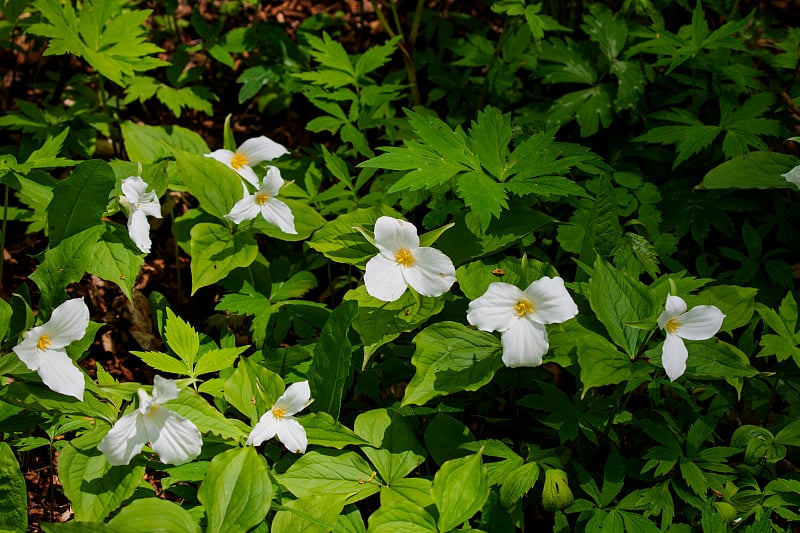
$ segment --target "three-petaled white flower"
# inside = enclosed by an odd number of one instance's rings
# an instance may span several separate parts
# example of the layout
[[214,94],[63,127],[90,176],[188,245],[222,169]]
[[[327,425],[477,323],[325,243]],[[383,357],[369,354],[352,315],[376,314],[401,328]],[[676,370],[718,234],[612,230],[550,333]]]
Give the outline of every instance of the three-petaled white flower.
[[383,301],[394,301],[400,298],[409,286],[423,296],[439,296],[447,292],[456,280],[454,266],[449,257],[440,251],[430,247],[420,247],[416,227],[411,223],[383,215],[375,222],[374,235],[375,244],[380,253],[369,260],[367,264],[364,278],[367,292],[372,296]]
[[311,395],[308,381],[291,384],[270,410],[265,413],[254,427],[245,444],[257,446],[277,435],[282,444],[290,451],[294,453],[304,453],[307,446],[307,438],[305,430],[293,415],[299,412],[311,403]]
[[283,233],[297,234],[294,223],[294,217],[289,207],[282,201],[276,198],[284,183],[278,168],[270,166],[259,189],[255,194],[251,194],[245,189],[244,198],[237,202],[225,217],[238,224],[246,220],[252,220],[260,214],[266,221],[277,226]]
[[781,175],[783,177],[789,182],[792,183],[800,189],[800,165],[793,167],[789,172]]
[[148,191],[148,185],[140,176],[130,176],[122,181],[121,187],[123,194],[118,202],[128,211],[128,221],[127,225],[130,237],[142,252],[149,253],[151,249],[150,226],[147,220],[148,215],[157,218],[162,218],[160,205],[155,191]]
[[248,139],[239,146],[235,152],[224,149],[220,149],[205,155],[223,163],[231,168],[254,187],[259,187],[257,176],[252,167],[264,161],[269,161],[289,153],[285,147],[265,136]]
[[512,284],[497,282],[491,283],[484,294],[470,303],[467,318],[469,323],[484,331],[502,331],[501,339],[503,350],[502,360],[507,367],[538,366],[542,363],[542,358],[549,348],[548,336],[544,325],[565,322],[578,314],[578,308],[566,289],[562,278],[543,277],[529,285],[524,291]]
[[53,391],[82,400],[85,387],[84,376],[66,353],[65,348],[71,343],[84,337],[89,323],[89,310],[82,298],[74,298],[66,301],[54,309],[48,322],[33,328],[26,334],[24,340],[12,349],[29,369],[38,373],[43,383]]
[[725,316],[716,306],[704,305],[696,306],[687,312],[687,305],[683,299],[672,295],[668,295],[664,310],[657,319],[658,326],[666,331],[666,338],[662,350],[662,364],[668,376],[672,382],[684,373],[688,356],[688,352],[683,340],[706,340],[712,338],[720,329]]
[[199,455],[202,447],[202,436],[195,424],[189,420],[165,407],[161,404],[178,397],[179,391],[175,382],[156,375],[154,381],[152,398],[144,389],[138,389],[139,407],[132,413],[121,417],[97,446],[112,466],[127,465],[144,447],[149,442],[152,448],[159,456],[162,463],[178,465],[190,461]]

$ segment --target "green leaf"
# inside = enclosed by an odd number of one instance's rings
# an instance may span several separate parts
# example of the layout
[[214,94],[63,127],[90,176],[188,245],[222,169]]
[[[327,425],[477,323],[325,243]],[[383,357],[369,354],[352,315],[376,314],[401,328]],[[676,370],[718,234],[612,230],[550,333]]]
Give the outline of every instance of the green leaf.
[[110,192],[114,189],[116,181],[113,170],[106,162],[99,160],[91,160],[79,164],[67,179],[58,182],[53,191],[53,198],[48,208],[48,226],[50,235],[49,248],[55,247],[64,239],[93,226],[100,225],[102,216],[105,212],[108,202]]
[[687,364],[687,374],[700,378],[713,378],[752,377],[758,374],[757,370],[750,365],[748,356],[735,346],[716,339],[706,341],[685,341],[689,353]]
[[69,159],[59,157],[58,155],[62,148],[63,144],[69,133],[69,128],[65,128],[58,136],[54,137],[48,136],[43,145],[38,149],[33,151],[24,163],[16,165],[15,170],[22,174],[28,174],[32,169],[45,168],[62,167],[75,164],[75,162]]
[[135,244],[131,240],[126,229],[119,224],[111,223],[104,223],[104,231],[100,234],[92,251],[92,261],[84,267],[87,271],[105,280],[115,283],[132,302],[133,296],[132,292],[140,269],[144,262],[144,258]]
[[539,477],[540,469],[537,463],[533,462],[529,462],[517,468],[513,469],[503,481],[500,491],[501,500],[504,506],[508,509],[512,508],[535,484]]
[[633,365],[630,357],[620,352],[610,343],[606,343],[602,346],[597,346],[578,344],[578,362],[580,369],[580,375],[584,388],[582,394],[583,398],[590,388],[620,383],[631,378],[633,370]]
[[470,329],[460,323],[450,322],[441,322],[425,328],[414,339],[417,348],[412,358],[412,363],[416,368],[416,373],[407,387],[402,401],[403,405],[422,405],[435,397],[467,390],[474,391],[491,381],[495,371],[503,366],[501,358],[501,345],[498,339],[491,334]]
[[383,505],[369,517],[369,533],[437,533],[442,530],[437,528],[435,519],[424,508],[409,502],[399,502],[390,506]]
[[698,293],[690,302],[695,305],[703,304],[716,306],[726,315],[720,331],[729,331],[749,324],[755,308],[754,299],[759,289],[747,288],[729,285],[720,285],[707,288]]
[[631,358],[637,354],[639,344],[648,333],[625,325],[626,322],[633,323],[652,314],[654,305],[652,293],[640,282],[619,271],[598,256],[594,265],[594,270],[588,284],[587,296],[592,309],[603,324],[614,342],[625,350]]
[[312,495],[284,503],[275,515],[271,525],[271,531],[286,533],[327,533],[333,530],[337,522],[337,518],[343,509],[347,498],[343,495]]
[[369,445],[369,443],[354,432],[339,422],[333,419],[328,413],[322,412],[310,414],[297,419],[306,431],[306,435],[309,443],[331,448],[341,449],[348,445]]
[[348,497],[348,504],[357,501],[377,492],[380,488],[379,482],[375,481],[369,464],[356,453],[347,451],[323,450],[325,451],[310,451],[298,459],[285,473],[276,475],[278,482],[299,498],[321,494],[336,495],[344,495]]
[[774,443],[779,444],[793,446],[800,446],[800,420],[794,420],[782,428],[775,436]]
[[[83,401],[51,391],[48,387],[35,383],[25,383],[21,381],[17,381],[0,388],[0,400],[16,406],[22,407],[30,411],[39,411],[92,417],[107,420],[115,420],[118,411],[110,404],[100,401],[92,395],[86,394]],[[9,360],[17,356],[10,354],[3,357]]]
[[506,175],[506,161],[509,155],[508,145],[511,141],[512,133],[510,114],[504,114],[498,109],[489,106],[478,113],[477,120],[472,122],[469,132],[469,147],[484,168],[498,181],[505,181]]
[[267,222],[263,217],[259,216],[253,221],[253,227],[259,232],[270,237],[286,241],[294,242],[307,239],[313,232],[328,222],[312,207],[295,199],[280,197],[279,199],[285,203],[291,210],[294,216],[296,234],[283,233],[276,225]]
[[273,490],[266,462],[251,445],[226,451],[214,457],[207,469],[205,477],[196,495],[204,507],[208,523],[205,532],[214,532],[245,533],[253,527],[262,522],[270,508],[273,496]]
[[456,458],[465,453],[458,448],[463,444],[473,442],[475,438],[469,428],[454,418],[444,413],[437,413],[425,428],[424,438],[426,447],[437,464],[441,465],[447,460]]
[[708,483],[705,476],[700,468],[693,462],[686,460],[681,460],[679,467],[684,480],[691,489],[698,495],[702,497],[706,495],[708,488]]
[[481,225],[482,230],[486,230],[493,218],[498,219],[503,210],[508,209],[507,193],[502,184],[495,181],[481,171],[471,171],[459,174],[456,184],[456,193],[463,199],[466,206],[474,213]]
[[211,158],[183,151],[179,149],[174,149],[173,154],[176,160],[176,170],[181,180],[192,195],[196,197],[204,210],[219,219],[227,221],[223,216],[230,212],[236,202],[242,198],[243,190],[242,186],[243,180],[235,171],[223,164]]
[[226,278],[234,269],[250,265],[256,258],[258,254],[258,245],[250,232],[239,232],[233,233],[227,228],[221,225],[212,223],[200,223],[191,228],[192,282],[192,295],[200,288],[210,285]]
[[800,163],[796,157],[776,152],[751,152],[722,163],[708,172],[696,189],[759,189],[790,188],[795,187],[781,174],[786,174]]
[[214,372],[233,367],[235,360],[245,351],[250,347],[246,346],[239,346],[230,348],[214,349],[201,353],[198,358],[194,370],[194,375],[197,376]]
[[317,231],[307,245],[335,262],[355,265],[360,268],[364,268],[368,260],[378,254],[378,250],[354,227],[371,228],[380,216],[389,216],[395,218],[402,218],[398,212],[382,204],[375,207],[364,209],[358,209],[338,217]]
[[179,397],[166,403],[165,406],[171,409],[180,415],[191,420],[202,433],[211,433],[226,439],[237,441],[242,440],[247,436],[240,422],[227,418],[197,393],[184,389],[180,393]]
[[195,132],[177,125],[159,126],[142,125],[128,121],[121,123],[121,129],[126,151],[131,161],[145,163],[153,162],[171,156],[174,149],[197,154],[209,153],[210,149],[200,135]]
[[66,444],[61,450],[58,463],[58,474],[64,490],[72,505],[76,520],[92,522],[102,521],[128,498],[132,495],[144,475],[145,469],[143,465],[111,466],[103,455],[96,447],[108,431],[104,428],[99,428],[74,439]]
[[390,485],[406,476],[424,461],[426,454],[424,449],[414,435],[414,430],[411,424],[403,417],[396,412],[385,409],[374,409],[360,414],[355,420],[354,429],[357,434],[374,445],[375,448],[363,446],[362,450],[378,471],[384,481]]
[[358,306],[356,302],[349,301],[343,303],[333,310],[321,332],[317,343],[314,349],[314,356],[307,374],[310,386],[314,394],[314,402],[311,409],[315,412],[328,412],[334,419],[338,419],[347,381],[350,377],[352,364],[352,348],[348,338],[348,333],[351,324],[358,312]]
[[187,376],[191,375],[191,366],[187,366],[184,362],[168,354],[161,352],[153,352],[131,351],[131,353],[140,359],[149,366],[158,371]]
[[0,441],[0,531],[27,531],[28,519],[27,491],[25,481],[16,457],[8,443]]
[[545,472],[545,479],[542,494],[542,504],[545,509],[550,510],[564,509],[573,503],[574,497],[568,483],[566,472],[560,469],[547,469]]
[[243,358],[232,374],[224,382],[224,398],[234,407],[249,418],[251,425],[255,424],[261,415],[273,407],[278,398],[283,394],[285,387],[283,381],[280,376],[247,358]]
[[616,193],[609,174],[603,174],[599,181],[595,201],[592,208],[589,224],[585,229],[584,237],[581,249],[580,259],[587,264],[595,261],[597,254],[606,257],[611,255],[614,245],[619,241],[622,232],[619,220],[618,203]]
[[84,522],[72,520],[68,522],[44,523],[41,524],[42,531],[46,533],[126,533],[126,530],[122,530],[103,523],[96,523]]
[[603,83],[590,88],[568,93],[556,100],[552,105],[547,114],[547,127],[558,127],[576,118],[580,127],[580,137],[587,137],[598,132],[601,123],[604,128],[610,127],[613,118],[611,101],[613,93],[613,86],[607,83]]
[[109,521],[109,525],[123,531],[134,531],[142,533],[200,533],[202,530],[190,513],[185,510],[178,504],[161,498],[152,497],[134,500]]
[[167,308],[167,318],[164,331],[166,343],[181,359],[185,364],[187,368],[191,369],[194,365],[199,348],[199,338],[197,333],[192,326],[180,318],[169,308]]
[[439,517],[437,523],[440,531],[449,531],[469,519],[482,508],[489,495],[489,486],[488,475],[482,461],[481,452],[466,457],[445,462],[434,477],[431,493],[439,511]]

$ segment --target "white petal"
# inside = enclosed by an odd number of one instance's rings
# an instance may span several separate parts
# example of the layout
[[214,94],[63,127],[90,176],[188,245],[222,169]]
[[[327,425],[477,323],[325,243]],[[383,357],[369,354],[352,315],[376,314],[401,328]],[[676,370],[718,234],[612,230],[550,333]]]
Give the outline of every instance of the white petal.
[[690,340],[703,340],[710,339],[719,331],[725,316],[716,306],[704,305],[694,306],[691,310],[679,316],[680,328],[674,333],[682,338]]
[[67,354],[63,351],[53,350],[39,350],[39,359],[40,363],[38,373],[44,384],[54,391],[59,393],[77,398],[79,400],[83,399],[85,386],[84,375],[74,364]]
[[259,206],[255,202],[255,195],[247,195],[242,199],[238,200],[229,213],[224,216],[234,222],[234,223],[239,224],[244,221],[256,218],[260,212]]
[[[155,201],[140,201],[138,208],[140,211],[149,216],[156,218],[162,219],[161,206],[156,197]],[[154,196],[156,194],[150,193]]]
[[523,292],[517,287],[511,284],[499,282],[492,282],[483,295],[470,303],[467,318],[469,323],[484,331],[506,331],[520,318],[516,315],[514,307],[518,300],[523,296]]
[[282,178],[279,169],[273,166],[269,166],[260,188],[259,193],[263,193],[272,198],[278,195],[285,182]]
[[154,416],[149,418],[159,417],[160,430],[155,439],[150,433],[150,442],[152,449],[159,455],[161,463],[179,465],[191,461],[200,454],[202,446],[202,435],[194,423],[186,418],[164,407],[160,407],[154,411]]
[[527,319],[522,319],[515,322],[513,326],[504,332],[501,336],[501,341],[503,348],[502,360],[507,367],[539,366],[542,362],[542,358],[549,348],[547,333],[544,326]]
[[408,284],[421,295],[435,297],[446,293],[456,281],[454,265],[448,256],[436,249],[427,247],[413,249],[414,264],[401,270]]
[[686,311],[687,307],[686,303],[682,298],[672,295],[668,295],[666,300],[665,309],[659,316],[657,321],[660,329],[663,329],[665,325],[670,319],[675,317]]
[[179,389],[174,380],[166,379],[159,375],[154,376],[153,398],[155,403],[162,404],[168,401],[175,399],[179,396]]
[[277,400],[273,409],[279,408],[287,415],[294,415],[306,407],[311,402],[311,393],[308,380],[291,384],[286,389],[283,395]]
[[246,442],[247,445],[259,446],[265,441],[274,437],[277,433],[277,426],[279,422],[274,418],[272,409],[271,409],[262,416],[251,432]]
[[121,189],[126,199],[134,206],[139,202],[141,197],[145,192],[147,188],[147,184],[138,176],[131,176],[124,179],[121,184]]
[[21,361],[32,371],[37,371],[41,363],[39,355],[38,343],[40,338],[45,332],[44,326],[38,326],[31,329],[24,338],[13,350]]
[[109,463],[114,466],[125,465],[129,464],[133,457],[140,453],[148,439],[143,429],[138,423],[138,412],[134,412],[119,419],[96,448],[103,453]]
[[307,446],[307,436],[304,428],[297,420],[290,416],[284,416],[277,424],[277,435],[282,444],[290,451],[294,453],[305,453]]
[[127,226],[130,238],[143,253],[149,253],[151,249],[150,226],[144,211],[137,209],[132,212],[128,219]]
[[783,177],[789,182],[795,184],[800,190],[800,165],[793,167],[789,172],[781,175]]
[[288,205],[281,201],[275,198],[269,198],[259,209],[261,214],[266,221],[276,226],[285,233],[293,234],[297,234],[294,222],[294,217],[292,212]]
[[402,248],[412,250],[419,247],[419,240],[416,227],[411,223],[398,219],[386,216],[382,216],[376,222],[374,228],[374,233],[375,243],[381,253],[390,259],[394,259],[397,252]]
[[206,157],[212,158],[232,168],[231,164],[234,154],[232,151],[224,149],[219,149],[209,154],[205,154]]
[[535,311],[529,317],[540,324],[551,324],[564,322],[578,315],[578,308],[574,301],[565,288],[563,279],[559,277],[552,278],[544,277],[528,285],[524,292],[531,301]]
[[85,335],[90,319],[90,314],[87,306],[82,298],[75,298],[66,301],[54,309],[48,322],[43,325],[43,333],[49,336],[50,344],[49,349],[60,349],[81,338]]
[[245,156],[249,165],[253,166],[263,161],[269,161],[290,153],[285,147],[265,136],[261,136],[254,138],[248,139],[238,147],[237,152]]
[[686,361],[688,357],[688,352],[682,339],[673,334],[667,334],[662,350],[662,364],[668,377],[673,381],[682,375],[686,368]]
[[244,165],[238,169],[235,169],[238,174],[248,182],[252,185],[257,188],[259,187],[258,178],[254,170],[248,165]]
[[407,283],[401,271],[403,267],[395,261],[388,260],[382,255],[377,255],[369,260],[366,266],[364,280],[367,292],[372,296],[383,301],[394,301],[400,298],[407,288]]

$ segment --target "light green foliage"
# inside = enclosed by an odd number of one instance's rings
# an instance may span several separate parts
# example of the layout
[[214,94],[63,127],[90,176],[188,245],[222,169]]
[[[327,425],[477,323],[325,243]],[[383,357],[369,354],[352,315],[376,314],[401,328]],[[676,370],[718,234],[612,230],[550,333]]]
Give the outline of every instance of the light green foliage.
[[26,529],[28,524],[27,509],[27,493],[24,478],[20,469],[17,459],[8,443],[2,442],[0,446],[0,490],[2,497],[0,508],[0,529],[11,531],[22,531]]
[[201,529],[192,516],[185,510],[177,504],[160,498],[140,498],[125,507],[109,521],[109,525],[123,531],[129,531],[177,533],[181,532],[194,533],[199,533]]

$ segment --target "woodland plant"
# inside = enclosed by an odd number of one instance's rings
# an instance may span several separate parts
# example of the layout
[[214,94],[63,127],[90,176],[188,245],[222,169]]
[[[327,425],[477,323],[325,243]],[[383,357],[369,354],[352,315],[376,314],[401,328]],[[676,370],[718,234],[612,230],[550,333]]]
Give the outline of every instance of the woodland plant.
[[[568,3],[495,0],[473,7],[435,2],[373,2],[358,13],[316,13],[290,24],[273,7],[244,2],[139,4],[118,0],[7,0],[0,19],[4,75],[12,99],[2,99],[0,177],[4,192],[0,316],[0,530],[174,532],[347,532],[552,531],[789,532],[800,519],[800,336],[797,301],[800,254],[797,134],[800,119],[799,32],[770,10],[749,10],[752,2],[655,0]],[[54,485],[46,498],[28,502],[31,465],[44,463]],[[59,519],[33,515],[33,507],[61,500],[71,511]]]

